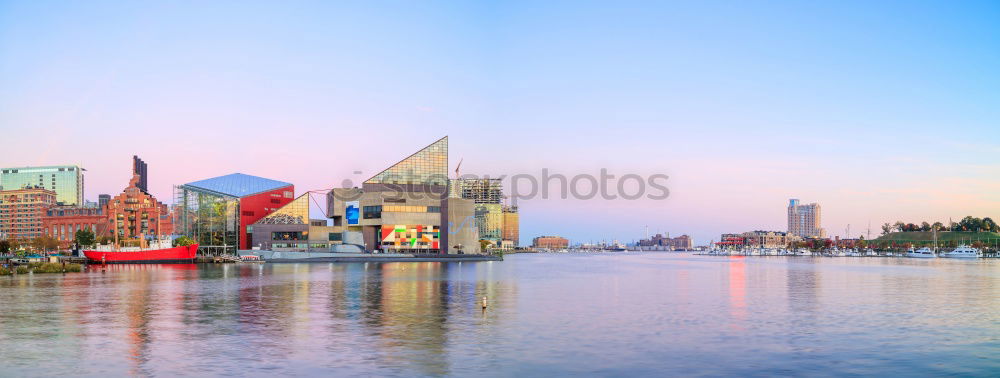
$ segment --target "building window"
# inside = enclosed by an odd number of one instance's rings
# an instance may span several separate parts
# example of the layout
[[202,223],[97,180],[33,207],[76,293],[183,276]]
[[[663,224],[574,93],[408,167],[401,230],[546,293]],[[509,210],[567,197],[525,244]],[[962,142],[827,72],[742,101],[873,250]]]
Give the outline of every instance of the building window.
[[328,236],[328,240],[331,241],[341,241],[343,240],[343,236],[342,233],[329,233]]
[[272,232],[272,240],[306,240],[308,234],[304,232]]

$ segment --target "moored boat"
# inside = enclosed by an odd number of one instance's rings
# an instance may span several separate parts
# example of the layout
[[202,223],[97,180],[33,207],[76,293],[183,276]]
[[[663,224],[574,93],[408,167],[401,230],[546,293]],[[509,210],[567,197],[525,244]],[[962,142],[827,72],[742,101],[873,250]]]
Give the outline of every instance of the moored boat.
[[953,258],[970,258],[974,259],[979,257],[979,250],[965,245],[961,245],[952,251],[942,254],[942,257]]
[[907,252],[906,257],[915,258],[935,258],[937,257],[933,250],[927,247],[924,247],[914,251],[912,249]]
[[100,245],[92,250],[83,250],[84,255],[92,262],[99,263],[190,263],[194,261],[199,244],[173,247],[171,241],[165,239],[149,243],[148,247],[118,247],[114,245]]

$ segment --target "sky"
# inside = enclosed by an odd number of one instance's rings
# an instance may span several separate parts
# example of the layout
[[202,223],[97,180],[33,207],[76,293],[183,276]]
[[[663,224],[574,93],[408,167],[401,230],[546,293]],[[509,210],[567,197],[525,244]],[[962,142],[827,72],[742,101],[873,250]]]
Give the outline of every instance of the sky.
[[[563,235],[575,242],[609,240],[634,241],[649,233],[690,234],[698,245],[730,232],[785,229],[787,199],[823,205],[823,225],[830,235],[844,235],[849,224],[854,237],[885,222],[945,221],[967,215],[1000,217],[1000,1],[679,2],[583,1],[446,2],[440,1],[277,2],[227,1],[70,2],[0,1],[0,166],[79,164],[86,168],[86,198],[119,193],[129,181],[132,154],[148,162],[150,192],[170,204],[173,185],[238,172],[291,182],[298,193],[341,186],[344,180],[361,181],[447,134],[452,169],[462,160],[461,174],[542,176],[542,170],[561,175],[666,175],[667,199],[560,199],[556,189],[549,198],[519,199],[522,245],[537,235]],[[587,181],[578,180],[580,193],[589,191]],[[624,188],[631,194],[638,189],[632,180]]]

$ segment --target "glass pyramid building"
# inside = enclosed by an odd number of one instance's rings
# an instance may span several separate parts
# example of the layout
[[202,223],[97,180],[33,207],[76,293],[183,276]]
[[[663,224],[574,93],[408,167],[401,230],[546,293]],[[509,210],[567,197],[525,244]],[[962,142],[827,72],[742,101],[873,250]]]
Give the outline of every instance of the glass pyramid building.
[[272,224],[295,225],[308,224],[309,218],[309,193],[307,192],[270,214],[258,220],[255,224]]
[[417,152],[368,179],[364,184],[400,184],[423,185],[448,185],[448,137],[445,136]]

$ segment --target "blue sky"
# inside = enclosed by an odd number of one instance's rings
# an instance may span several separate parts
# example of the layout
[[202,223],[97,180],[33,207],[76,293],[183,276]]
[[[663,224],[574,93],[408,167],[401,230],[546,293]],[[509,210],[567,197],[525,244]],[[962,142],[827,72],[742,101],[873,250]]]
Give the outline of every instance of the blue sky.
[[130,155],[139,154],[150,164],[152,193],[167,199],[172,185],[239,171],[295,183],[299,191],[332,187],[360,169],[366,177],[444,135],[450,135],[452,165],[464,158],[463,174],[539,174],[542,167],[564,174],[597,174],[602,167],[618,174],[669,174],[671,197],[665,201],[535,200],[522,202],[522,241],[539,234],[562,234],[577,240],[639,238],[644,228],[691,234],[701,243],[723,232],[784,228],[784,207],[791,196],[824,205],[824,224],[832,235],[887,221],[945,220],[966,215],[1000,217],[1000,73],[1000,2],[248,2],[84,2],[0,1],[0,125],[6,138],[16,135],[31,142],[0,146],[0,166],[77,162],[88,168],[88,197],[119,191],[127,181]]

